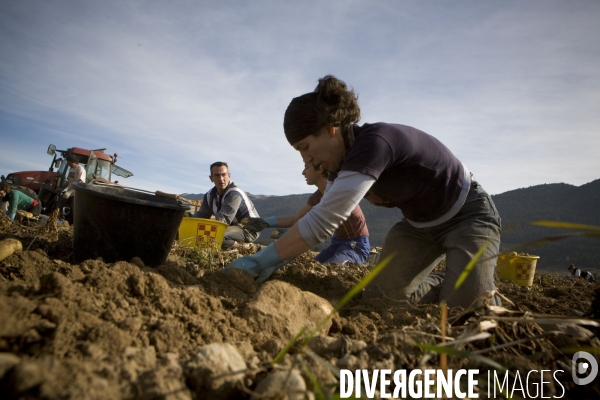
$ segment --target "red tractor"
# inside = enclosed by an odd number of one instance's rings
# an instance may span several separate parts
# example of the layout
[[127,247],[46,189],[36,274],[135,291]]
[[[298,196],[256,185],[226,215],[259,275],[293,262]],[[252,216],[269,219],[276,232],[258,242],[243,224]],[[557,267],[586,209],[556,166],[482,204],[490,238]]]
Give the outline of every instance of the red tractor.
[[104,149],[91,150],[75,147],[64,150],[57,150],[55,145],[51,144],[46,153],[54,157],[48,171],[26,171],[10,173],[5,179],[11,186],[28,188],[36,192],[42,204],[42,214],[50,214],[56,207],[68,175],[70,169],[66,160],[67,156],[74,155],[86,171],[86,183],[95,180],[101,182],[111,182],[112,174],[126,178],[134,174],[116,165],[117,153],[112,156],[104,153]]

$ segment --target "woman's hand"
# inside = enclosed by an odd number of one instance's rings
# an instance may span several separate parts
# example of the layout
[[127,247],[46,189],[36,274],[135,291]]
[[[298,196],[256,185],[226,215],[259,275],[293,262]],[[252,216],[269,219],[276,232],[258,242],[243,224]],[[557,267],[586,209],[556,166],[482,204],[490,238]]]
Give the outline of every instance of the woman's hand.
[[277,227],[277,217],[269,217],[265,218],[246,218],[241,222],[244,224],[244,228],[249,231],[258,233],[267,228]]
[[291,259],[286,261],[281,261],[280,256],[272,243],[264,249],[251,256],[246,256],[236,259],[220,271],[224,272],[232,268],[235,268],[243,270],[247,272],[255,278],[256,278],[257,282],[263,282],[269,278],[274,272],[291,261]]

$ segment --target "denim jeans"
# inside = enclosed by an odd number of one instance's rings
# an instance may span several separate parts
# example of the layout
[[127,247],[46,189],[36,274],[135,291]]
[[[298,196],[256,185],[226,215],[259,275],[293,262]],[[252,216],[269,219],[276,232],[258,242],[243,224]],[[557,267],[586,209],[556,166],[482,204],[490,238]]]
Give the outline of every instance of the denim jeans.
[[237,224],[229,226],[225,229],[222,247],[223,249],[227,249],[232,246],[235,242],[250,243],[255,241],[261,233],[251,232],[243,229],[241,225]]
[[[484,293],[495,289],[494,274],[500,244],[501,222],[498,212],[491,198],[476,181],[472,181],[469,193],[461,210],[450,220],[437,226],[426,228],[414,228],[405,218],[393,226],[386,237],[380,260],[384,260],[389,255],[394,254],[392,260],[367,286],[363,295],[364,299],[386,296],[393,299],[430,300],[437,296],[437,301],[445,300],[449,306],[460,306],[467,307]],[[471,259],[488,242],[488,246],[466,279],[458,289],[454,288],[456,282]],[[429,275],[433,268],[443,259],[446,255],[446,267],[445,276],[433,276]]]
[[331,245],[319,253],[315,258],[315,260],[322,263],[335,262],[343,265],[346,262],[351,262],[361,264],[365,262],[369,255],[370,251],[369,237],[362,237],[351,239],[340,239],[334,236],[331,239]]

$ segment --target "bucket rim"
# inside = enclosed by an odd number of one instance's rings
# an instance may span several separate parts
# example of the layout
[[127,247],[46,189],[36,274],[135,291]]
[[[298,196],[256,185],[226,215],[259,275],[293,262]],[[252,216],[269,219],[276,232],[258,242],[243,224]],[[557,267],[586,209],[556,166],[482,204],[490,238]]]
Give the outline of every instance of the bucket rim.
[[220,221],[212,219],[203,218],[197,217],[183,217],[182,222],[186,220],[190,220],[205,221],[209,223],[215,223],[226,227],[230,226],[227,223]]
[[499,254],[498,257],[501,258],[516,259],[520,258],[529,259],[539,259],[540,257],[541,256],[531,255],[527,256],[519,255],[513,256],[515,255],[505,254]]
[[133,193],[140,193],[117,185],[111,186],[106,185],[100,186],[91,185],[87,183],[77,182],[70,185],[76,192],[80,191],[90,195],[111,200],[121,201],[127,203],[175,210],[180,211],[185,211],[189,210],[189,205],[182,204],[171,199],[159,197],[155,195],[142,193],[141,194],[149,197],[154,196],[160,199],[160,201],[155,201],[123,196],[122,194],[114,193],[106,193],[100,190],[100,188],[111,188],[107,190],[112,190]]

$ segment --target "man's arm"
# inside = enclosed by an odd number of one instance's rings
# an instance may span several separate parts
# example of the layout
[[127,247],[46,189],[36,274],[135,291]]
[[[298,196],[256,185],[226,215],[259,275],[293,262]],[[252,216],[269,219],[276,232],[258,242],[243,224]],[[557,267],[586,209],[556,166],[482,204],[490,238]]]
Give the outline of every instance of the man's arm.
[[215,215],[215,219],[227,223],[229,226],[235,218],[237,212],[241,204],[243,199],[241,195],[235,191],[231,191],[226,194],[224,199],[223,199],[220,211]]
[[86,173],[85,169],[81,166],[80,166],[76,169],[74,179],[75,182],[85,182],[86,177]]
[[6,214],[10,219],[14,220],[18,207],[18,201],[17,196],[14,190],[11,190],[11,191],[8,196],[8,207],[6,213]]
[[209,219],[212,215],[212,211],[209,203],[207,194],[205,194],[203,198],[203,200],[199,210],[193,215],[193,217],[200,218],[204,218]]
[[[74,170],[74,182],[85,182],[85,169],[80,166]],[[74,193],[75,189],[71,188],[68,181],[67,182],[67,187],[68,189],[65,195],[67,198],[71,196]]]
[[295,215],[291,216],[277,217],[277,227],[284,228],[288,228],[293,226],[296,222],[310,211],[313,207],[309,204],[305,204],[299,209]]

